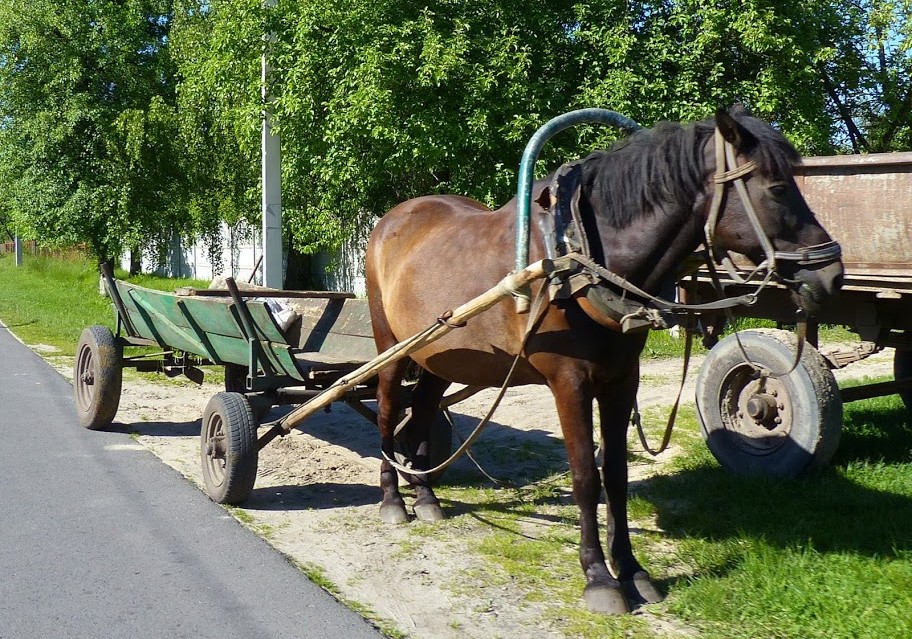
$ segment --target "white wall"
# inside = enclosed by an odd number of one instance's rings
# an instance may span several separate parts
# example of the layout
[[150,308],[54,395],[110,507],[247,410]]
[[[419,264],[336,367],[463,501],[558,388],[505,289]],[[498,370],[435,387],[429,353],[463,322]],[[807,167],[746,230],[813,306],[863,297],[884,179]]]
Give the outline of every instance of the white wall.
[[[169,277],[191,277],[196,279],[211,280],[217,275],[233,277],[237,280],[247,282],[262,252],[261,243],[261,230],[257,228],[232,229],[223,224],[220,256],[220,263],[212,264],[207,247],[202,241],[187,247],[176,234],[172,239],[163,264],[158,264],[155,259],[144,256],[142,262],[142,271]],[[369,233],[368,229],[357,234],[335,254],[321,253],[314,255],[311,262],[311,275],[315,281],[321,284],[318,288],[326,290],[351,291],[360,297],[366,296],[366,285],[364,275],[364,254]],[[262,284],[262,270],[260,267],[252,281],[257,284]],[[129,255],[125,255],[121,261],[122,268],[128,269],[130,264]]]
[[[152,273],[168,277],[191,277],[197,279],[210,280],[217,275],[230,276],[241,281],[248,281],[261,253],[261,230],[254,228],[231,228],[222,224],[221,249],[214,260],[210,259],[209,249],[202,241],[188,247],[177,235],[173,236],[162,264],[153,256],[142,256],[141,267],[143,272]],[[122,268],[128,269],[130,265],[130,255],[122,256],[121,263]],[[261,283],[262,275],[259,269],[252,282]]]

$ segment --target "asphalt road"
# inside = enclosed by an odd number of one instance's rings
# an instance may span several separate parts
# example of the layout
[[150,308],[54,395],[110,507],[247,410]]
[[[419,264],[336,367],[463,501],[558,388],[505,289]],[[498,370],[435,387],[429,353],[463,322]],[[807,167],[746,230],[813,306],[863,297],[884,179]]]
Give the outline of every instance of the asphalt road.
[[243,527],[189,483],[124,434],[86,431],[76,423],[71,384],[0,326],[0,639],[111,638],[242,638],[246,639],[313,638],[375,639],[383,635],[308,580],[271,547]]

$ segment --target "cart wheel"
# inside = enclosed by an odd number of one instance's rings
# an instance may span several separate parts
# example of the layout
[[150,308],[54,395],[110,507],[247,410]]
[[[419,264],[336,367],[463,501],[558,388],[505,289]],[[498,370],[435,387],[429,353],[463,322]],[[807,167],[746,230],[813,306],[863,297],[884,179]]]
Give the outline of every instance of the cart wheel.
[[[225,388],[226,392],[238,393],[246,395],[247,391],[246,380],[248,372],[248,367],[237,364],[229,363],[225,365]],[[263,394],[252,399],[248,397],[256,422],[260,424],[272,408],[272,402]]]
[[201,433],[201,450],[202,472],[208,494],[215,502],[230,504],[241,502],[249,495],[255,483],[258,461],[257,426],[249,402],[242,394],[222,392],[213,396],[208,403],[203,415]]
[[[894,353],[894,379],[898,380],[903,379],[912,378],[912,350],[901,350],[897,349]],[[906,391],[899,394],[908,410],[912,412],[912,391]]]
[[834,378],[821,355],[809,344],[805,344],[800,361],[792,372],[782,377],[774,377],[775,373],[788,370],[794,359],[796,338],[788,332],[776,330],[750,330],[738,332],[737,336],[753,363],[770,376],[764,377],[745,361],[735,335],[730,335],[713,347],[700,370],[696,383],[696,403],[702,434],[714,456],[726,470],[738,474],[754,474],[778,477],[794,477],[827,464],[837,449],[842,427],[842,401]]
[[[452,432],[453,426],[450,414],[445,410],[439,410],[435,414],[431,427],[429,440],[430,454],[430,468],[435,467],[449,458],[452,453]],[[407,440],[408,427],[407,425],[395,440],[395,462],[405,465],[411,461],[413,448]],[[431,485],[436,485],[446,471],[445,468],[425,476]],[[400,476],[407,482],[411,483],[413,476],[400,471]],[[410,414],[410,408],[405,410],[405,414]]]
[[118,410],[122,384],[122,349],[109,328],[103,326],[95,325],[87,328],[82,332],[77,349],[74,367],[74,392],[79,423],[87,429],[98,430],[107,428],[112,422]]

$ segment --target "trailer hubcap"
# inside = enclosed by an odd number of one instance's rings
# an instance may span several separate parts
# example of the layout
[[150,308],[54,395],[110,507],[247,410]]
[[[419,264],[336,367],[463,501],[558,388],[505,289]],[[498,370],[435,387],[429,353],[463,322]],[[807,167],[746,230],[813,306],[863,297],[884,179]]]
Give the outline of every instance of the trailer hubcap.
[[94,395],[95,373],[94,359],[92,355],[92,349],[84,344],[78,354],[77,373],[76,398],[81,410],[86,410],[91,406]]
[[221,485],[225,477],[226,451],[225,434],[223,421],[219,415],[213,414],[207,424],[206,437],[204,448],[204,469],[214,485]]
[[791,430],[793,411],[787,387],[778,379],[758,374],[751,366],[743,365],[734,367],[725,378],[720,391],[722,420],[727,430],[737,436],[733,438],[739,447],[756,455],[771,453],[783,445],[788,438]]

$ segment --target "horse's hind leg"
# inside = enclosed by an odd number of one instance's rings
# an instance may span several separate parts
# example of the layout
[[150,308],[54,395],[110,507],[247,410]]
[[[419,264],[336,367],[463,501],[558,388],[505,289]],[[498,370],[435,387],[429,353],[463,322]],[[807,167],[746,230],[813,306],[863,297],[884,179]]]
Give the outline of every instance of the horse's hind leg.
[[380,481],[383,496],[380,508],[381,519],[384,523],[395,524],[408,522],[408,517],[404,502],[398,488],[398,475],[388,460],[394,459],[394,430],[398,422],[401,407],[402,381],[409,360],[403,359],[382,369],[378,375],[377,400],[377,412],[381,441],[381,449],[384,457],[381,462]]
[[[423,369],[412,397],[412,418],[408,426],[408,440],[413,454],[412,467],[416,470],[430,470],[430,431],[433,426],[435,415],[439,409],[440,400],[451,383]],[[426,475],[410,475],[410,482],[416,489],[415,515],[420,521],[438,521],[444,518],[443,511]]]
[[604,460],[602,471],[607,504],[607,520],[609,560],[612,571],[620,581],[631,604],[637,605],[661,601],[663,597],[651,582],[649,576],[634,556],[631,545],[627,516],[627,502],[628,474],[626,452],[627,427],[638,385],[638,371],[626,377],[627,382],[600,394],[598,398]]

